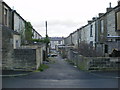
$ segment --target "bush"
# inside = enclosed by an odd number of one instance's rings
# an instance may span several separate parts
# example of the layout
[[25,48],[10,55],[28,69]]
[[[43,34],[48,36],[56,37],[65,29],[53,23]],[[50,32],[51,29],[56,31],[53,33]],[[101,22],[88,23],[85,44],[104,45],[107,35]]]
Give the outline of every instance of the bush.
[[94,47],[92,45],[88,44],[87,43],[83,41],[83,42],[80,43],[79,46],[78,50],[79,54],[84,56],[87,57],[96,57],[102,55],[100,53],[96,51]]

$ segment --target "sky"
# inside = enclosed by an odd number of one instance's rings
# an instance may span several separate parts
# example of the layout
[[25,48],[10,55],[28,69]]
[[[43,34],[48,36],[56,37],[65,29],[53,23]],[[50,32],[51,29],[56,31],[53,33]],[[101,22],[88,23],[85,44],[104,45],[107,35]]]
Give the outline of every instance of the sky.
[[45,21],[49,22],[48,23],[48,36],[51,37],[66,37],[71,33],[81,27],[85,25],[86,25],[88,20],[92,20],[93,17],[98,17],[98,13],[104,13],[106,12],[106,8],[109,7],[109,3],[111,2],[113,7],[117,6],[117,1],[119,0],[4,0],[10,7],[18,12],[25,20],[30,21],[35,30],[37,31],[44,37],[46,33],[45,30]]

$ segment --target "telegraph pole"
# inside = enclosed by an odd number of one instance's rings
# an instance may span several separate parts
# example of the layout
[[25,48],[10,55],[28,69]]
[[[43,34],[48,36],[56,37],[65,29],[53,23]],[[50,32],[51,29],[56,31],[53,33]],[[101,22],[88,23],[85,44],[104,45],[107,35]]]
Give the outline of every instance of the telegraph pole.
[[47,21],[45,22],[46,26],[46,39],[47,37]]
[[[48,56],[48,43],[46,41],[46,60]],[[46,32],[46,39],[48,39],[47,30],[47,21],[45,22]]]

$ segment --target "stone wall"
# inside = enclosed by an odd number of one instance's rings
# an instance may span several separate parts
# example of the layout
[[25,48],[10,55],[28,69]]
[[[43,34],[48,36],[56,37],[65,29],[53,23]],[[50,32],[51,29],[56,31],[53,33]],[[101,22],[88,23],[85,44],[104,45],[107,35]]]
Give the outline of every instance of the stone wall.
[[0,17],[0,69],[1,71],[2,63],[2,2],[0,0],[0,14],[1,12]]
[[19,48],[20,48],[21,44],[21,40],[20,35],[13,35],[13,47],[14,49]]
[[[29,63],[25,70],[28,70],[31,67],[31,70],[34,70],[32,68],[34,68],[34,69],[38,69],[42,63],[43,64],[43,51],[45,50],[45,46],[44,45],[27,45],[27,46],[21,46],[21,48],[22,50],[35,50],[35,52],[32,52],[30,53],[32,57],[32,54],[36,56],[33,56],[33,58],[32,59],[29,59],[30,62]],[[28,55],[27,54],[25,55],[26,58],[25,59],[27,61],[28,56],[29,57],[29,54]],[[18,52],[19,52],[19,49],[18,49]],[[15,58],[15,60],[18,60]],[[32,66],[32,64],[34,65]],[[34,61],[33,60],[34,59]],[[24,61],[23,62],[24,63]],[[29,51],[28,51],[29,52]],[[16,56],[16,55],[15,56]],[[30,63],[31,63],[31,64]],[[34,63],[34,64],[33,63]],[[29,68],[28,68],[29,67]]]
[[36,68],[36,49],[14,49],[14,59],[13,66],[13,70],[35,70]]
[[116,24],[115,19],[115,15],[116,17],[115,12],[114,10],[108,14],[107,15],[107,34],[109,34],[109,36],[118,36],[116,31],[115,30],[115,22]]
[[13,32],[10,32],[12,31],[7,28],[5,26],[3,30],[3,36],[4,34],[3,38],[4,42],[3,41],[3,45],[2,49],[3,47],[2,54],[3,52],[2,64],[3,70],[22,70],[31,71],[35,70],[39,68],[43,61],[43,50],[45,49],[44,46],[45,45],[36,45],[26,46],[22,46],[17,49],[14,49],[13,46]]
[[[2,75],[2,25],[0,23],[0,75]],[[2,77],[0,77],[0,89],[2,90]]]
[[120,46],[120,41],[118,42],[115,41],[111,42],[107,42],[108,47],[108,51],[109,53],[107,54],[111,54],[114,49],[118,50],[119,51],[120,51],[120,47],[119,44]]
[[0,24],[2,24],[2,18],[3,20],[2,15],[2,1],[0,0]]
[[96,52],[99,52],[99,55],[97,56],[104,56],[104,44],[99,44],[101,43],[97,44],[96,45]]
[[0,25],[0,71],[2,68],[2,25]]
[[120,64],[119,58],[115,58],[114,56],[114,58],[108,57],[85,57],[81,55],[80,56],[77,52],[71,51],[68,53],[71,54],[67,56],[71,56],[73,57],[69,57],[67,58],[69,62],[70,62],[82,70],[101,70],[99,71],[103,70],[101,71],[105,70],[103,71],[114,70],[119,70],[120,69],[119,66],[119,62]]
[[37,62],[36,68],[38,69],[39,68],[42,63],[43,65],[43,51],[42,46],[40,49],[40,47],[36,49],[36,64]]
[[13,34],[12,30],[4,26],[2,28],[2,69],[12,69],[13,59]]

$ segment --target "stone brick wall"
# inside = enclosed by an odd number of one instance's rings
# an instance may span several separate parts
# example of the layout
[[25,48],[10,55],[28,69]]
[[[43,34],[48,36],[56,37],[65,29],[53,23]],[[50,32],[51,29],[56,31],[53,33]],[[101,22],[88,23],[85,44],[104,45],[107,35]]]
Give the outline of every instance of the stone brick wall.
[[20,35],[13,35],[13,45],[14,49],[19,48],[21,45],[21,40]]
[[107,34],[109,34],[109,36],[117,36],[117,34],[115,30],[115,22],[116,24],[115,19],[115,11],[113,11],[108,14],[107,15]]
[[4,26],[2,28],[2,68],[5,69],[11,69],[12,68],[13,60],[13,34],[12,30]]
[[1,0],[0,1],[0,14],[1,12],[0,17],[0,71],[2,67],[2,4]]
[[[22,59],[21,59],[21,62],[18,62],[18,63],[24,63],[24,61],[28,61],[29,60],[28,64],[26,63],[26,66],[23,68],[23,70],[34,70],[34,69],[38,69],[43,62],[43,50],[45,50],[45,46],[44,45],[27,45],[27,46],[21,46],[21,49],[20,50],[28,50],[28,55],[27,52],[25,53],[26,55],[24,57],[25,57],[24,60],[22,61]],[[19,59],[19,57],[18,58],[16,58],[16,54],[15,54],[15,59],[14,60],[16,60]],[[30,51],[29,50],[35,50],[35,51],[30,53]],[[16,49],[18,52],[21,52],[21,51],[19,51],[19,49],[18,50]],[[21,55],[21,58],[25,54]],[[31,58],[29,59],[29,55]],[[20,68],[20,65],[18,64],[17,66],[19,65]],[[32,55],[34,55],[33,57]],[[30,56],[31,53],[31,56]],[[15,52],[14,52],[15,53]],[[23,52],[24,53],[24,52]],[[32,56],[32,57],[31,56]],[[15,62],[16,63],[16,62]],[[22,68],[21,69],[22,69]]]
[[70,62],[82,70],[98,70],[102,71],[100,70],[104,71],[115,70],[119,70],[120,68],[118,67],[120,62],[119,59],[120,58],[117,58],[113,57],[115,58],[107,57],[85,57],[81,55],[80,56],[77,52],[71,51],[67,54],[71,54],[69,56],[71,55],[73,57],[67,57],[68,61]]
[[14,59],[13,66],[13,70],[35,70],[36,68],[36,49],[14,49]]
[[38,69],[43,62],[43,49],[40,47],[36,49],[36,60],[37,66],[36,64],[36,69]]
[[0,24],[2,24],[2,1],[0,0]]
[[2,25],[0,25],[0,71],[2,68]]
[[111,54],[114,49],[118,50],[119,51],[120,51],[120,47],[119,44],[120,46],[120,41],[118,42],[114,42],[116,41],[112,42],[107,42],[108,47],[108,51],[109,53],[107,54]]

